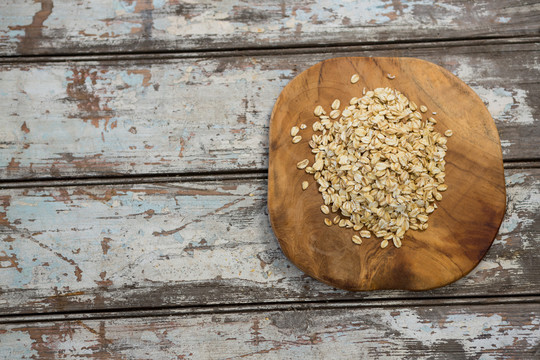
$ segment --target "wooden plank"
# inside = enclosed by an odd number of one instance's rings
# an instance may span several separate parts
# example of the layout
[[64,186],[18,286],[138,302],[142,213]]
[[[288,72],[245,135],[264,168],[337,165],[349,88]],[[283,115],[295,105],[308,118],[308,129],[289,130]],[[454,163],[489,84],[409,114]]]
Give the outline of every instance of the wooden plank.
[[485,297],[478,296],[431,298],[391,298],[351,300],[343,301],[315,301],[260,303],[255,302],[243,304],[231,304],[209,305],[205,304],[188,306],[153,308],[120,309],[74,312],[47,313],[31,314],[13,314],[0,316],[0,324],[15,324],[45,322],[102,319],[133,318],[193,315],[234,313],[235,312],[259,312],[331,309],[390,308],[396,308],[405,306],[410,307],[467,306],[481,305],[485,307],[506,304],[538,304],[540,300],[539,295],[521,295],[519,296]]
[[266,206],[266,181],[256,179],[178,183],[109,185],[0,190],[0,314],[33,313],[150,307],[248,303],[255,301],[262,303],[364,299],[389,299],[419,297],[530,295],[538,294],[540,265],[537,260],[540,235],[540,169],[506,170],[508,210],[496,240],[479,266],[464,278],[449,286],[425,292],[386,291],[354,293],[337,290],[311,279],[296,268],[284,257],[270,227]]
[[538,358],[540,342],[540,305],[536,304],[512,304],[485,306],[467,305],[436,307],[416,307],[400,306],[388,308],[356,309],[325,309],[294,311],[278,311],[114,319],[63,321],[0,325],[0,358],[76,358],[89,357],[93,359],[156,358],[238,359],[243,358],[286,359],[313,358],[366,359],[370,358],[401,359],[409,358],[422,359],[476,358],[489,359],[531,359]]
[[226,1],[130,0],[113,1],[95,0],[90,3],[65,0],[4,0],[0,17],[0,54],[5,55],[103,52],[164,51],[179,50],[299,46],[408,40],[506,36],[537,35],[540,21],[540,6],[537,1],[502,0],[478,3],[461,0],[430,1],[426,0],[394,1],[376,0],[368,2],[303,1],[293,0],[274,2],[261,1],[249,2]]
[[476,43],[454,47],[427,46],[359,49],[351,48],[339,53],[277,54],[186,59],[160,59],[129,61],[112,60],[79,62],[0,65],[0,179],[73,177],[250,170],[266,169],[268,153],[268,122],[275,100],[284,86],[298,73],[321,60],[337,56],[414,56],[434,62],[448,69],[470,85],[486,103],[498,126],[506,160],[540,159],[539,136],[540,103],[536,100],[540,95],[540,43],[522,43],[478,46]]

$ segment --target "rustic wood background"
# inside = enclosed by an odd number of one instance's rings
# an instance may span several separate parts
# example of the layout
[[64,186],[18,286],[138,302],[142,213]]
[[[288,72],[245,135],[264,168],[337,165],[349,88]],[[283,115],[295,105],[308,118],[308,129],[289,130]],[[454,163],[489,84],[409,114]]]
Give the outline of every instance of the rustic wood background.
[[[269,1],[93,0],[0,0],[0,358],[84,358],[107,359],[140,358],[429,358],[540,359],[540,57],[540,3],[536,1],[396,0],[351,1]],[[266,205],[269,116],[281,89],[298,73],[319,61],[338,56],[413,56],[444,66],[472,87],[485,103],[499,130],[505,163],[508,206],[499,234],[483,261],[468,276],[449,286],[426,292],[384,291],[353,293],[334,289],[305,276],[284,257],[270,228]]]

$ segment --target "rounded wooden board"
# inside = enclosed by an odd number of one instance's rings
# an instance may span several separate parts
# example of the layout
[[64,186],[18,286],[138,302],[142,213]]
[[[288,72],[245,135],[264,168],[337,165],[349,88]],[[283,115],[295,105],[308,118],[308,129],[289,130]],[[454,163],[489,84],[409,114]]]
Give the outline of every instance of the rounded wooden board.
[[[501,147],[495,124],[480,98],[464,83],[445,69],[429,62],[413,58],[379,58],[345,57],[327,60],[313,66],[294,78],[284,89],[277,100],[272,113],[270,125],[270,152],[268,182],[268,206],[272,227],[286,256],[298,267],[311,276],[332,286],[354,291],[382,289],[426,290],[446,285],[466,275],[476,266],[488,250],[496,235],[505,211],[506,199]],[[448,188],[434,213],[429,218],[427,231],[407,231],[400,249],[394,248],[391,243],[385,250],[380,248],[380,240],[372,236],[359,246],[350,241],[354,231],[336,226],[328,227],[323,222],[325,216],[320,210],[322,199],[312,176],[296,169],[297,161],[307,158],[314,162],[308,143],[313,133],[311,126],[317,118],[312,114],[315,106],[321,104],[327,110],[336,98],[346,105],[353,96],[361,97],[364,86],[367,90],[382,87],[396,88],[417,104],[428,106],[428,115],[437,118],[436,130],[442,133],[448,129],[453,129],[453,136],[449,138],[446,159],[446,182]],[[290,129],[303,123],[309,127],[300,131],[303,140],[296,145],[291,142]],[[350,79],[353,73],[360,74],[360,81],[352,85]],[[306,180],[311,184],[306,191],[302,190],[301,183]],[[392,81],[387,74],[395,76]]]

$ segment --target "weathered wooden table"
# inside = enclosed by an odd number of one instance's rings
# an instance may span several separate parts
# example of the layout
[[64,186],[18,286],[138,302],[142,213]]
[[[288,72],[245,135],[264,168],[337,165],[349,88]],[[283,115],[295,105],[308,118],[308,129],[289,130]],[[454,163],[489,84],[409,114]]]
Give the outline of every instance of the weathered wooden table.
[[[299,1],[263,2],[152,0],[0,0],[0,358],[209,358],[433,358],[540,359],[540,4],[536,1],[382,1]],[[499,234],[485,258],[474,271],[453,285],[426,292],[385,291],[354,293],[334,289],[305,276],[284,257],[270,227],[265,203],[269,116],[275,100],[285,84],[301,71],[319,61],[336,56],[414,56],[444,66],[470,85],[485,102],[499,129],[504,154],[508,199],[507,213]]]

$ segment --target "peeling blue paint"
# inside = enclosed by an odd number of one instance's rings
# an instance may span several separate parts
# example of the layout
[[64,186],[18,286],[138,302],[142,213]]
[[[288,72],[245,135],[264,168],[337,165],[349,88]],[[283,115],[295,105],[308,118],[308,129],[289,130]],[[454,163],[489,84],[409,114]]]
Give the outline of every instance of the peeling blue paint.
[[506,177],[505,179],[506,179],[507,186],[509,186],[517,184],[523,184],[527,177],[526,174],[520,173],[515,173],[511,175]]
[[493,90],[496,95],[504,97],[511,97],[513,96],[512,92],[509,91],[501,87],[497,87],[499,88],[494,88]]
[[153,0],[153,5],[154,9],[158,9],[164,7],[167,1],[165,0]]
[[176,232],[177,233],[173,234],[173,238],[179,243],[182,244],[184,242],[184,238],[182,236],[180,232]]
[[131,87],[132,87],[138,91],[145,88],[141,86],[143,85],[144,75],[136,73],[128,73],[128,71],[121,71],[119,74],[124,82]]
[[153,26],[154,30],[158,30],[164,32],[168,31],[167,30],[171,25],[171,23],[169,19],[165,17],[160,17],[158,18],[153,20]]
[[137,1],[128,2],[121,0],[114,0],[113,3],[113,7],[116,11],[123,10],[127,12],[132,13],[134,12],[137,4]]

